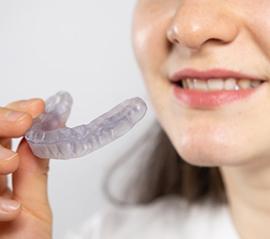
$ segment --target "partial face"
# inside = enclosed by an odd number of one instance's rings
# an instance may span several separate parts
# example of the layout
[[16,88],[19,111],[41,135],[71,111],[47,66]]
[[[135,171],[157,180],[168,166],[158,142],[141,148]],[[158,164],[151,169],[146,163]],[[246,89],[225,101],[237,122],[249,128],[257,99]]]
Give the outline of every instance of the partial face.
[[[270,74],[270,0],[229,0],[225,1],[209,0],[138,0],[134,13],[133,30],[133,47],[152,103],[159,121],[179,154],[191,164],[209,166],[240,165],[255,163],[270,162],[270,86],[269,82]],[[172,82],[172,75],[179,71],[187,68],[201,72],[187,71],[173,79],[190,88],[193,83],[196,89],[184,89]],[[263,84],[258,85],[257,79],[264,80]],[[208,71],[213,69],[220,69],[217,71]],[[189,82],[189,86],[185,84]]]

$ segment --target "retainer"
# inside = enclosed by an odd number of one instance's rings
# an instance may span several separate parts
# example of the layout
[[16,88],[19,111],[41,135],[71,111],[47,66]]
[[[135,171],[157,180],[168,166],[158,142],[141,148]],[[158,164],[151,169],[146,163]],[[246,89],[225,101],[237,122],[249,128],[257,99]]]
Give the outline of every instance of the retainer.
[[70,94],[64,91],[60,91],[46,100],[45,112],[34,119],[32,127],[26,132],[25,137],[33,153],[40,158],[65,159],[76,158],[84,156],[112,142],[129,131],[135,124],[143,118],[147,110],[147,107],[145,103],[141,98],[137,97],[126,100],[87,124],[78,126],[71,128],[65,126],[71,111],[73,100]]

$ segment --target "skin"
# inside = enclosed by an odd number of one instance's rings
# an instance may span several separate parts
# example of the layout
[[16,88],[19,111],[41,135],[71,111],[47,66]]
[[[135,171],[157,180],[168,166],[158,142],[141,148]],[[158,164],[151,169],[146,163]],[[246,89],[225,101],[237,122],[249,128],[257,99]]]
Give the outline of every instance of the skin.
[[[138,0],[134,12],[132,35],[134,52],[158,120],[170,139],[173,145],[182,158],[193,165],[206,166],[218,166],[222,173],[229,201],[229,207],[235,227],[241,238],[270,238],[270,159],[270,126],[269,122],[270,114],[270,23],[269,19],[270,11],[270,2],[266,0],[229,0],[225,1],[209,0]],[[242,72],[268,81],[266,86],[247,99],[226,104],[214,109],[204,109],[192,108],[176,100],[172,92],[173,85],[169,81],[169,75],[178,70],[186,67],[201,70],[220,68]]]
[[[17,101],[11,103],[4,107],[0,107],[0,239],[7,239],[30,238],[52,238],[52,213],[48,202],[47,185],[47,175],[49,164],[49,159],[39,159],[33,155],[26,141],[22,139],[15,153],[11,149],[11,138],[22,137],[27,129],[31,127],[33,118],[34,118],[44,111],[45,102],[42,99],[34,99]],[[7,175],[11,173],[12,181],[12,190],[7,185]],[[15,113],[22,113],[15,121]],[[8,120],[7,115],[11,115],[12,121]]]
[[[204,166],[218,166],[222,173],[229,201],[229,207],[236,230],[242,239],[260,238],[265,239],[270,238],[270,135],[270,84],[245,101],[234,102],[211,110],[192,109],[176,101],[172,93],[172,86],[168,79],[168,74],[185,67],[190,67],[202,70],[218,67],[255,75],[266,80],[270,80],[270,22],[268,18],[270,14],[270,2],[266,0],[166,0],[138,0],[134,12],[132,34],[134,52],[153,106],[159,121],[178,153],[190,164]],[[31,152],[26,142],[22,140],[16,152],[10,150],[11,138],[22,136],[27,129],[31,127],[32,119],[44,111],[44,103],[40,98],[26,102],[18,101],[0,108],[0,185],[0,238],[16,239],[21,238],[51,238],[52,224],[52,215],[48,201],[47,188],[47,176],[49,160],[36,158]],[[9,122],[4,116],[9,111],[17,111],[24,112],[24,117],[17,121]],[[11,200],[20,204],[12,210],[7,211],[3,209],[4,202]],[[6,174],[12,174],[13,189],[7,189],[6,182]]]

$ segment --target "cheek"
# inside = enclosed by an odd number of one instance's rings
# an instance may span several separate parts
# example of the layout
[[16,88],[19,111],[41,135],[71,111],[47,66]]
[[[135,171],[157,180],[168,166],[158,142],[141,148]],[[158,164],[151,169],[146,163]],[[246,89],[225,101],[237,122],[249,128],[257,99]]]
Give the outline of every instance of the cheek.
[[[238,3],[234,3],[235,7],[235,9],[241,9],[243,21],[249,32],[252,36],[256,45],[260,48],[259,51],[262,51],[265,56],[267,56],[267,57],[269,61],[270,53],[270,43],[269,39],[270,35],[270,22],[269,18],[270,14],[270,1],[268,0],[260,0],[256,1],[252,0],[239,0]],[[270,72],[269,70],[268,73]]]
[[145,84],[153,106],[158,116],[162,113],[167,101],[169,87],[170,87],[165,71],[166,63],[170,50],[170,43],[168,42],[166,33],[170,22],[170,15],[164,6],[162,11],[157,10],[158,8],[147,11],[145,9],[137,8],[133,17],[132,37],[133,49],[139,66],[142,73]]
[[[194,165],[211,166],[238,165],[256,161],[261,158],[270,159],[270,125],[267,119],[270,119],[270,105],[265,104],[266,98],[262,98],[256,101],[256,105],[249,109],[237,108],[230,109],[222,114],[217,112],[206,112],[204,113],[177,108],[174,104],[170,94],[171,87],[167,80],[164,76],[162,67],[164,67],[170,53],[169,44],[166,37],[166,32],[169,26],[172,13],[164,6],[163,11],[157,11],[146,9],[137,9],[134,14],[132,35],[134,52],[141,70],[159,121],[169,137],[176,150],[185,160]],[[245,19],[245,22],[256,39],[256,43],[259,43],[262,50],[270,55],[270,22],[267,18],[270,14],[270,8],[259,8],[257,3],[257,8],[253,7],[249,7],[252,11],[261,12],[255,14],[256,18]],[[240,9],[247,9],[246,0],[239,0]],[[253,0],[249,0],[249,6],[254,3]],[[255,16],[252,13],[245,16]]]
[[[250,26],[253,30],[252,29],[253,36],[255,40],[256,41],[263,52],[263,53],[267,58],[269,61],[270,53],[270,40],[269,42],[270,36],[270,21],[268,18],[267,20],[263,18],[256,18],[250,25]],[[269,17],[270,15],[270,11],[267,13]],[[268,74],[270,71],[270,70],[268,70]]]
[[133,47],[137,61],[144,76],[145,80],[147,80],[154,74],[158,74],[162,72],[162,67],[165,61],[168,56],[169,50],[169,44],[166,37],[166,33],[168,25],[168,18],[165,10],[162,14],[158,13],[147,14],[139,10],[135,12],[133,20],[132,39]]
[[[231,112],[226,115],[219,115],[208,113],[189,112],[179,111],[176,113],[170,110],[164,111],[160,118],[160,121],[176,150],[182,158],[191,164],[202,166],[224,166],[241,165],[263,159],[270,159],[270,125],[268,122],[266,112],[270,112],[270,107],[264,108],[253,109],[248,112],[242,114]],[[264,117],[257,117],[259,115]]]

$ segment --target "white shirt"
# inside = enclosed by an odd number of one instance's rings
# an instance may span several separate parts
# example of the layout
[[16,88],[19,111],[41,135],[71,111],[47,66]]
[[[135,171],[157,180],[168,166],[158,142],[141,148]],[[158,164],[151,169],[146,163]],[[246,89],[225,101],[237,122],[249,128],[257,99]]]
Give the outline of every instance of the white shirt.
[[210,202],[201,204],[189,206],[177,196],[167,196],[154,201],[147,205],[142,205],[130,207],[117,207],[112,205],[100,212],[89,220],[85,222],[77,232],[68,233],[67,238],[70,239],[240,239],[233,225],[228,208],[225,206],[213,206]]

